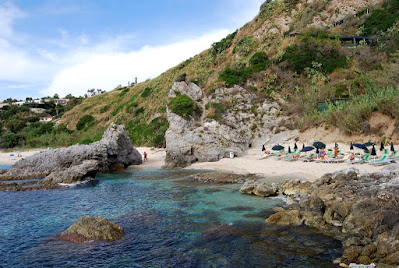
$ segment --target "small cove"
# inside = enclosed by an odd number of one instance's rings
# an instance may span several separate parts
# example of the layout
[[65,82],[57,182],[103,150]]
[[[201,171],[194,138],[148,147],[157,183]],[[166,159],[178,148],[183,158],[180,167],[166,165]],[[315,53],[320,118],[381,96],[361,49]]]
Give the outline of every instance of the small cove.
[[[271,207],[281,204],[280,199],[264,199],[238,193],[239,185],[216,185],[200,183],[192,180],[187,176],[199,171],[187,170],[142,170],[113,174],[105,174],[98,176],[100,183],[92,187],[79,187],[71,189],[23,192],[0,192],[0,266],[11,267],[41,267],[45,266],[68,267],[253,267],[331,267],[331,261],[341,254],[341,243],[329,237],[319,235],[308,228],[299,228],[268,226],[263,223]],[[102,242],[75,244],[59,240],[55,235],[63,231],[83,215],[101,215],[114,221],[125,228],[125,239],[112,243]]]

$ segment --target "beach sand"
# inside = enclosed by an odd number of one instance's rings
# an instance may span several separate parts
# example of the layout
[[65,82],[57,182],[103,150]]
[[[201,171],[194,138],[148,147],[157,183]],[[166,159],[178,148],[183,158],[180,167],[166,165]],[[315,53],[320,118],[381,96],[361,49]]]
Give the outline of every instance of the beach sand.
[[[231,172],[239,174],[256,174],[271,180],[276,179],[281,179],[296,178],[305,180],[314,181],[326,173],[330,173],[352,167],[358,168],[361,174],[371,173],[379,170],[384,167],[373,166],[365,164],[331,163],[321,163],[297,161],[291,162],[277,159],[276,157],[270,157],[266,159],[258,160],[262,154],[261,148],[257,149],[251,149],[244,157],[224,158],[217,162],[211,162],[195,163],[186,169],[202,169],[226,172]],[[165,149],[142,147],[135,148],[143,155],[144,151],[148,153],[148,160],[141,165],[128,167],[130,169],[157,169],[163,167],[166,154]],[[14,164],[18,159],[17,152],[0,153],[0,164]],[[36,150],[21,151],[22,156],[25,157],[46,149],[34,149]],[[349,146],[340,145],[341,152],[349,152]],[[333,144],[328,144],[326,148],[332,148]],[[14,153],[14,157],[9,155]],[[297,144],[301,147],[302,145]]]
[[[5,165],[12,165],[22,158],[30,156],[34,154],[48,149],[46,148],[37,148],[39,149],[20,150],[19,149],[14,151],[4,152],[5,151],[0,152],[0,164]],[[18,155],[19,154],[22,156],[18,157]]]

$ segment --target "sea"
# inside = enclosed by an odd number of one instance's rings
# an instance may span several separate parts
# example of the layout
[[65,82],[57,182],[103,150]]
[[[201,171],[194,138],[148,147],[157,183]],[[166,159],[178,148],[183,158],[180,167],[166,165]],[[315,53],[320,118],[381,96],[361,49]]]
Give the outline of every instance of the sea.
[[[130,170],[126,172],[113,174],[102,174],[96,177],[100,182],[93,186],[54,190],[43,190],[23,192],[0,192],[0,267],[252,267],[332,267],[332,261],[342,254],[342,244],[333,238],[324,236],[307,227],[285,227],[268,225],[264,223],[266,217],[271,214],[271,208],[284,205],[283,199],[275,198],[262,198],[239,193],[240,184],[219,185],[202,183],[193,180],[189,176],[200,171],[194,170],[168,170],[151,169],[147,170]],[[88,242],[76,244],[61,240],[58,235],[81,217],[86,215],[103,216],[122,226],[125,230],[123,239],[115,242]]]

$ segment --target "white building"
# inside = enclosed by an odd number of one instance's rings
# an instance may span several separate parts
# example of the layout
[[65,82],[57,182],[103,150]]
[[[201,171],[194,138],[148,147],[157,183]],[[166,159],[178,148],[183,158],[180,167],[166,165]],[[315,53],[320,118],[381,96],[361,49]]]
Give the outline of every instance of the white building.
[[42,122],[51,122],[52,121],[54,117],[52,116],[43,116],[45,117],[41,117],[39,121]]

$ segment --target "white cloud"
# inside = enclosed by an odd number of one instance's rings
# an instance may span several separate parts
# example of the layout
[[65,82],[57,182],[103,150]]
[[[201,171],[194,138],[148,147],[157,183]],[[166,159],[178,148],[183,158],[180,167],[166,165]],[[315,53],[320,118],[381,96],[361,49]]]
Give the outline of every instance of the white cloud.
[[104,90],[110,90],[121,84],[126,85],[128,81],[133,81],[136,76],[142,81],[150,77],[155,77],[166,70],[178,64],[188,58],[210,47],[213,42],[217,41],[226,36],[230,32],[227,30],[222,30],[211,33],[195,38],[171,44],[156,46],[146,46],[136,51],[132,51],[124,53],[110,52],[104,52],[106,45],[98,46],[103,52],[92,52],[88,50],[72,52],[68,57],[70,58],[79,59],[78,63],[73,64],[58,72],[54,77],[49,87],[40,93],[44,95],[53,95],[57,93],[62,96],[66,95],[70,93],[74,95],[83,95],[91,88],[100,88]]
[[15,19],[18,18],[23,17],[26,15],[22,11],[9,2],[5,2],[1,7],[0,5],[0,37],[7,37],[11,36],[13,32],[12,25]]

